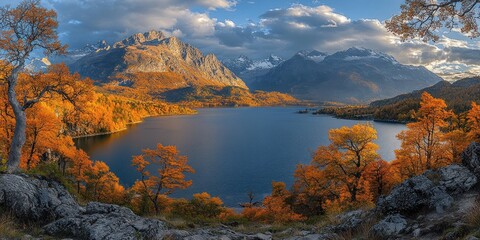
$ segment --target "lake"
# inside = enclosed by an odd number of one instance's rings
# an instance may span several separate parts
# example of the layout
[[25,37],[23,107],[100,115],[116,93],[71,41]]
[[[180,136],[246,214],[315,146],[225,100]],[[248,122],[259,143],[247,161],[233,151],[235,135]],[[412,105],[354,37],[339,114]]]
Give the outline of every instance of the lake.
[[[296,114],[301,107],[263,107],[261,108],[220,108],[198,109],[198,115],[154,117],[145,119],[142,123],[133,125],[126,131],[114,134],[77,139],[77,145],[88,153],[92,159],[106,162],[124,185],[131,186],[139,175],[131,165],[132,156],[141,154],[143,148],[155,148],[157,143],[165,145],[176,145],[183,155],[187,155],[191,166],[195,169],[196,173],[187,175],[189,179],[193,180],[193,184],[189,189],[176,191],[172,196],[190,198],[194,193],[207,192],[214,196],[220,196],[228,207],[237,207],[238,203],[248,201],[247,192],[255,193],[257,202],[271,192],[271,181],[285,181],[289,187],[293,182],[293,175],[296,165],[309,163],[312,154],[318,146],[328,144],[328,129],[350,126],[362,121],[337,119],[326,115]],[[392,123],[372,122],[378,133],[379,154],[386,160],[393,160],[395,149],[399,148],[400,142],[394,137],[401,131],[405,129],[405,125]]]

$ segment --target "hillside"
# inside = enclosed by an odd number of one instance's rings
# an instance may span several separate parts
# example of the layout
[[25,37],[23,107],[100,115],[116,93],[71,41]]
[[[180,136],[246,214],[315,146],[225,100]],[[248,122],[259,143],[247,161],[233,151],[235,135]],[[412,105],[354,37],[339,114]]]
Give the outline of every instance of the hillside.
[[362,106],[332,107],[321,109],[316,113],[332,114],[341,118],[353,118],[355,119],[366,118],[378,120],[411,121],[412,112],[418,110],[422,92],[429,92],[433,97],[443,99],[451,110],[458,114],[468,111],[473,100],[477,102],[480,98],[480,77],[462,79],[452,83],[446,81],[442,81],[430,87],[425,88],[391,98],[372,102],[369,106]]
[[442,80],[442,79],[423,67],[419,67],[403,65],[398,62],[391,56],[371,50],[362,48],[352,48],[329,55],[318,51],[309,52],[299,52],[295,56],[272,69],[266,74],[260,77],[252,84],[250,88],[268,91],[277,91],[291,94],[298,98],[317,102],[330,101],[359,104],[386,98],[430,86]]
[[161,94],[160,96],[168,102],[176,103],[184,106],[193,107],[212,107],[227,106],[231,107],[248,106],[265,106],[292,105],[301,104],[301,102],[290,95],[277,92],[271,92],[257,91],[251,92],[245,89],[237,87],[223,87],[225,88],[210,86],[205,86],[203,87],[189,87],[168,91]]

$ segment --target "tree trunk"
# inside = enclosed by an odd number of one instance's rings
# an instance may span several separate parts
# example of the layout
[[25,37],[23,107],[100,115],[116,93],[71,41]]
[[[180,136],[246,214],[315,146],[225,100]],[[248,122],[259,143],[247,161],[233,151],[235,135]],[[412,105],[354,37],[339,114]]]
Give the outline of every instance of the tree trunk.
[[33,155],[35,151],[36,141],[37,135],[38,134],[34,133],[33,141],[31,146],[30,151],[29,157],[27,161],[27,170],[30,170],[31,164],[32,158],[33,160]]
[[16,121],[14,133],[11,144],[7,162],[7,172],[10,173],[18,172],[20,163],[21,153],[22,148],[25,143],[26,139],[26,114],[19,102],[18,102],[15,90],[16,85],[18,76],[18,72],[12,74],[8,82],[8,98],[9,102],[13,109]]

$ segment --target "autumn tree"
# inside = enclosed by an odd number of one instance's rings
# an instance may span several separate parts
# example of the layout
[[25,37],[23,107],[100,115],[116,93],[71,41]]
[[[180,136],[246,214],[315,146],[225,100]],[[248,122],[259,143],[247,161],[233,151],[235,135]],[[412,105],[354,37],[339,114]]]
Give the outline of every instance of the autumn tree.
[[0,69],[7,72],[5,80],[8,87],[8,100],[13,110],[16,122],[15,128],[7,162],[8,172],[13,172],[17,171],[20,163],[21,150],[26,140],[26,115],[25,110],[31,107],[40,100],[45,93],[62,90],[50,85],[46,86],[32,98],[28,99],[24,98],[20,101],[15,88],[18,82],[19,76],[24,69],[26,61],[32,52],[38,49],[42,49],[46,54],[59,53],[64,52],[65,48],[59,41],[56,30],[58,26],[55,11],[43,8],[38,0],[23,0],[17,7],[13,8],[6,6],[0,8],[0,50],[1,64]]
[[322,166],[318,166],[314,161],[310,165],[298,165],[294,174],[295,181],[293,187],[293,192],[294,202],[293,207],[296,212],[306,216],[313,216],[322,214],[326,211],[323,207],[324,202],[328,199],[333,200],[339,198],[338,190],[338,183],[329,179],[325,171]]
[[480,2],[476,0],[439,0],[435,1],[429,0],[406,0],[401,7],[401,13],[391,18],[386,24],[387,29],[398,35],[404,40],[417,37],[423,39],[424,41],[433,40],[435,41],[439,39],[438,33],[441,28],[451,29],[459,27],[462,33],[467,34],[472,37],[478,37],[480,33],[478,29],[478,17],[480,13],[479,4]]
[[264,206],[258,207],[254,206],[245,208],[242,213],[243,216],[251,220],[257,221],[261,221],[271,223],[284,223],[305,220],[305,217],[299,214],[294,212],[292,205],[289,201],[293,195],[286,188],[285,183],[281,182],[272,182],[272,192],[270,196],[265,197],[262,204]]
[[401,181],[393,171],[392,167],[389,163],[383,160],[379,160],[371,163],[368,165],[365,171],[365,177],[369,184],[368,185],[373,198],[376,201],[380,196],[388,194],[395,184],[399,183]]
[[80,193],[81,188],[84,186],[88,179],[87,172],[89,172],[92,166],[92,162],[89,158],[87,154],[82,150],[76,150],[71,160],[72,161],[71,166],[68,170],[69,170],[69,172],[73,177],[76,186],[77,192],[78,193]]
[[368,190],[364,188],[364,174],[367,166],[371,163],[380,159],[377,153],[378,146],[374,142],[377,138],[377,131],[369,124],[357,124],[351,127],[343,127],[336,129],[329,130],[329,137],[331,144],[328,146],[323,146],[319,147],[312,160],[317,166],[325,171],[328,179],[333,179],[333,181],[342,183],[340,191],[346,191],[350,203],[354,203],[360,200],[359,197],[364,198],[368,194]]
[[21,165],[28,170],[38,162],[43,149],[53,149],[58,143],[60,132],[61,123],[53,111],[43,104],[39,104],[32,108],[27,113],[28,118],[27,121],[27,136],[25,145],[27,148],[26,154],[23,154],[22,159],[25,159]]
[[424,91],[421,98],[420,108],[417,114],[417,122],[407,124],[408,129],[398,134],[397,137],[401,142],[401,148],[395,151],[396,157],[396,163],[404,178],[421,174],[426,170],[440,167],[446,165],[452,161],[447,154],[446,147],[443,140],[445,136],[441,129],[447,126],[447,119],[453,114],[447,108],[445,102],[441,99],[436,99]]
[[470,128],[469,135],[472,140],[476,141],[480,141],[480,105],[479,105],[472,101],[471,108],[468,112],[467,116],[468,122]]
[[[161,195],[167,196],[174,192],[177,189],[184,189],[188,187],[192,184],[192,180],[185,180],[185,173],[192,173],[195,171],[187,164],[188,160],[186,156],[182,156],[175,146],[163,146],[162,144],[158,144],[156,149],[147,149],[143,150],[143,155],[133,156],[132,164],[141,175],[141,179],[136,182],[134,187],[142,190],[141,194],[144,194],[154,206],[156,215],[160,212],[158,200]],[[149,167],[153,172],[153,173],[148,170]]]

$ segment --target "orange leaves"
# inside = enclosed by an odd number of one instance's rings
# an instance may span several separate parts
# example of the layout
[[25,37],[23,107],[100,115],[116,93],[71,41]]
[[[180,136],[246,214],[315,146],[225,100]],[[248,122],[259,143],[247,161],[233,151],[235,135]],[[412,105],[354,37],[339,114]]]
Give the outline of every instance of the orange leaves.
[[[429,169],[436,168],[447,165],[453,161],[453,156],[448,156],[448,147],[444,141],[446,139],[442,129],[448,125],[447,120],[454,114],[447,110],[447,106],[443,100],[434,98],[429,94],[424,92],[421,99],[420,108],[417,115],[417,122],[407,124],[408,130],[403,131],[396,137],[402,141],[401,148],[395,151],[397,161],[398,171],[403,179],[409,177],[418,175]],[[450,135],[449,138],[451,142],[459,136]]]
[[257,221],[261,221],[269,223],[283,223],[306,220],[307,219],[303,216],[294,212],[291,205],[287,201],[293,196],[286,188],[285,183],[281,182],[272,182],[272,194],[264,199],[263,203],[263,207],[248,207],[243,209],[242,215],[250,220]]
[[[156,213],[159,213],[158,199],[160,195],[168,195],[177,189],[184,189],[188,187],[192,184],[192,180],[185,180],[185,173],[194,173],[194,170],[187,164],[188,160],[186,156],[182,156],[175,146],[163,146],[162,144],[158,144],[156,149],[146,149],[143,151],[143,155],[133,157],[132,164],[140,173],[142,177],[136,189],[138,189],[151,201],[155,208]],[[155,174],[146,170],[147,166],[151,166],[157,169]]]
[[295,174],[294,195],[295,203],[294,201],[295,210],[302,213],[307,216],[322,214],[326,211],[340,211],[353,206],[364,205],[370,205],[375,198],[379,195],[387,192],[392,184],[386,176],[389,169],[389,164],[381,160],[377,152],[378,146],[373,142],[377,137],[377,131],[369,124],[357,124],[351,127],[343,127],[329,131],[329,137],[331,144],[327,146],[320,146],[315,153],[311,165],[298,165]]
[[469,134],[473,141],[474,140],[476,141],[480,140],[480,105],[479,105],[474,102],[472,102],[471,109],[468,113],[467,115],[469,126],[470,124],[471,129]]
[[401,7],[401,13],[386,21],[386,26],[388,30],[400,36],[403,40],[418,37],[425,41],[431,40],[435,41],[439,39],[438,30],[444,28],[451,29],[461,27],[461,32],[473,37],[478,37],[479,33],[476,16],[478,15],[478,1],[469,1],[461,0],[457,1],[445,0],[432,1],[428,0],[407,0]]

